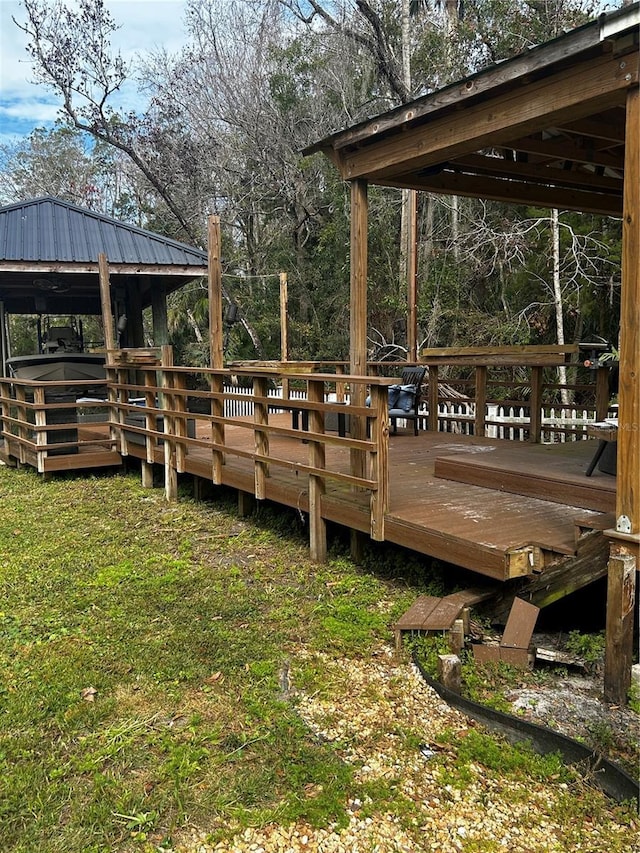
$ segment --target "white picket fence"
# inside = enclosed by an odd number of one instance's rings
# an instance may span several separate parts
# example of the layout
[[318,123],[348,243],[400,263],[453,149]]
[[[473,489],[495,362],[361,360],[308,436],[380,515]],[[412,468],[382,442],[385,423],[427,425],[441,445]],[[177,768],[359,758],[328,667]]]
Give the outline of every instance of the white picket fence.
[[[544,407],[542,414],[542,443],[554,443],[587,439],[587,425],[596,421],[596,410],[559,407]],[[490,404],[487,408],[487,426],[486,433],[488,437],[523,441],[528,439],[529,420],[527,408]],[[438,404],[438,431],[464,435],[472,435],[474,431],[475,403],[461,400],[453,402],[443,402]],[[224,412],[227,417],[253,416],[253,406],[251,399],[245,400],[226,400]],[[251,396],[252,388],[234,387],[229,386],[225,389],[238,395],[245,394]],[[282,398],[282,389],[278,387],[268,390],[268,396],[275,401]],[[290,399],[304,399],[306,395],[304,390],[290,390]],[[335,400],[335,395],[329,395],[327,400]],[[427,412],[425,403],[423,409],[426,421]],[[616,412],[612,410],[609,414],[615,416]]]

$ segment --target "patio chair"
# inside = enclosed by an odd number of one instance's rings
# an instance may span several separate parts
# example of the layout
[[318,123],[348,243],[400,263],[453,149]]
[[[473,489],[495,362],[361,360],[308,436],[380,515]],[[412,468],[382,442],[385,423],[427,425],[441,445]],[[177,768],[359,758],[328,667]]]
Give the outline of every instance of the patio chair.
[[421,399],[421,388],[426,372],[426,367],[408,367],[403,370],[400,383],[389,387],[389,416],[392,426],[393,435],[397,433],[397,419],[412,420],[414,424],[414,435],[418,436],[419,418],[419,407]]

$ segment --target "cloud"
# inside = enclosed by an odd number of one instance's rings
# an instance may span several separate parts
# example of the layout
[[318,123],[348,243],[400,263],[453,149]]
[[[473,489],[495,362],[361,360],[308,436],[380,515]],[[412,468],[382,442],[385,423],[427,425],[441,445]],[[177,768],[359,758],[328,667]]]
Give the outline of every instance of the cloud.
[[[26,136],[36,127],[53,122],[58,115],[60,103],[51,90],[41,84],[35,84],[33,71],[27,49],[27,37],[12,20],[23,21],[27,18],[24,8],[17,0],[0,0],[0,141]],[[138,56],[161,49],[171,54],[179,51],[185,40],[183,21],[185,0],[106,0],[106,5],[119,28],[112,38],[112,46],[128,62],[134,61]],[[135,108],[135,94],[130,86],[124,94],[127,108]],[[73,0],[67,0],[67,5],[74,6]]]

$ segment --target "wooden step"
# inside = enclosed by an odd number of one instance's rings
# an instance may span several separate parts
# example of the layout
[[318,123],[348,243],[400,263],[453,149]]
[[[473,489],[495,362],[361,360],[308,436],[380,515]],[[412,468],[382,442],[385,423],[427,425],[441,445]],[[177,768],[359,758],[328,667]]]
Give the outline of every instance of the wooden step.
[[609,512],[615,509],[615,478],[605,475],[588,479],[580,469],[571,474],[566,471],[554,470],[552,458],[546,459],[541,452],[536,459],[532,454],[526,456],[523,449],[517,447],[508,449],[498,448],[489,453],[464,453],[448,456],[438,456],[434,463],[434,472],[436,477],[466,484],[602,512]]
[[441,598],[432,596],[420,596],[400,618],[394,627],[396,647],[399,651],[401,643],[401,632],[406,631],[449,631],[464,609],[488,598],[493,594],[491,590],[476,588],[472,588],[457,592]]

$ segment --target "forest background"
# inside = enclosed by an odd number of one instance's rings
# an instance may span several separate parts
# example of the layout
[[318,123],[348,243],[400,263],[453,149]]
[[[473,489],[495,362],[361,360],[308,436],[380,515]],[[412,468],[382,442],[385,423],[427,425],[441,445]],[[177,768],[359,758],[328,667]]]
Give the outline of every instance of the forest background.
[[[586,23],[601,11],[600,3],[578,0],[187,0],[187,42],[179,55],[158,50],[127,65],[110,46],[117,24],[100,0],[79,0],[72,9],[55,0],[24,0],[24,18],[16,22],[27,33],[35,78],[59,96],[62,118],[51,128],[38,128],[22,141],[0,147],[0,202],[4,204],[49,194],[205,249],[209,214],[222,218],[224,297],[240,317],[226,340],[226,359],[280,357],[279,272],[288,273],[290,359],[345,360],[349,349],[349,188],[324,156],[302,157],[301,149],[333,132],[435,90]],[[420,193],[418,197],[418,347],[576,342],[600,337],[617,346],[619,308],[621,223],[617,219]],[[395,189],[370,187],[369,338],[372,358],[406,358],[407,194]],[[195,281],[170,298],[170,332],[179,364],[208,364],[207,281]],[[135,82],[149,103],[145,112],[126,111],[116,105],[116,94],[125,82]],[[12,318],[13,354],[27,348],[35,318]]]

